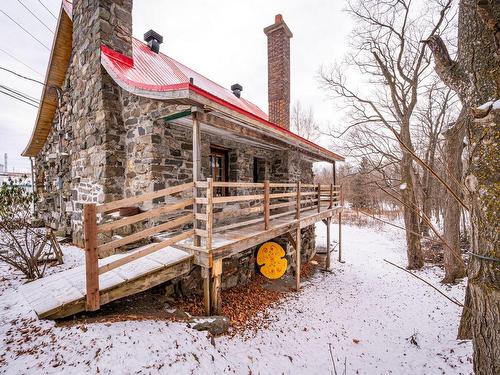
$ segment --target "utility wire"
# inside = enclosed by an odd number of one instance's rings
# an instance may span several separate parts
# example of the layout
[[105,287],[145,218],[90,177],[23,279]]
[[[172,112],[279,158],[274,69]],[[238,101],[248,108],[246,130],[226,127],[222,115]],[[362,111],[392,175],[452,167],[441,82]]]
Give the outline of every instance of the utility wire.
[[0,47],[0,52],[2,52],[7,55],[13,59],[17,62],[23,65],[35,73],[43,77],[43,74],[39,72],[22,61],[7,51],[1,48]]
[[0,66],[0,70],[3,70],[15,75],[21,78],[31,81],[35,82],[44,86],[46,86],[46,84],[36,79],[25,76],[7,68]]
[[39,102],[37,99],[31,96],[20,91],[7,86],[3,85],[0,84],[0,88],[11,92],[22,97],[25,99],[32,101],[38,104]]
[[21,25],[11,17],[4,11],[1,9],[0,8],[0,12],[4,14],[7,17],[19,27],[29,35],[41,45],[48,51],[50,51],[50,49],[42,42],[30,32],[27,30]]
[[22,0],[16,0],[34,17],[48,30],[53,34],[54,34],[54,31],[48,26],[35,14],[22,2],[20,1]]
[[57,18],[52,12],[49,8],[47,8],[41,0],[38,0],[39,3],[50,13],[53,18],[57,20]]
[[4,94],[12,98],[22,102],[36,108],[38,108],[38,105],[33,104],[28,101],[26,101],[20,98],[8,93],[9,92],[5,92],[0,89],[0,93]]

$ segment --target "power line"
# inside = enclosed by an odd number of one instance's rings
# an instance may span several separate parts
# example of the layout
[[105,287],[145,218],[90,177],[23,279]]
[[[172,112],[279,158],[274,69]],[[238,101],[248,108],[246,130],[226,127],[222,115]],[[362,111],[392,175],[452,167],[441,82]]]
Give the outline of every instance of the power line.
[[54,34],[54,31],[48,26],[35,14],[23,3],[22,4],[21,0],[16,0],[34,17],[48,30],[53,34]]
[[7,86],[3,85],[0,84],[0,88],[1,88],[19,96],[23,97],[23,99],[26,99],[34,102],[38,104],[40,102],[35,98],[33,97],[20,91]]
[[0,52],[2,52],[7,55],[13,59],[17,62],[23,65],[35,73],[41,76],[43,76],[43,74],[39,72],[22,61],[7,51],[1,48],[0,47]]
[[21,25],[11,17],[4,11],[1,9],[0,8],[0,12],[4,14],[7,17],[19,27],[29,35],[47,50],[50,51],[50,50],[47,46],[31,33],[27,30]]
[[57,18],[52,12],[49,8],[47,8],[41,0],[38,0],[39,3],[50,13],[53,18],[57,20]]
[[35,82],[44,86],[46,86],[46,84],[38,80],[25,76],[7,68],[0,66],[0,70],[3,70],[15,75],[21,78],[31,81]]
[[13,95],[3,91],[0,88],[0,93],[4,94],[12,98],[22,102],[36,108],[38,108],[38,105],[36,105],[24,100]]

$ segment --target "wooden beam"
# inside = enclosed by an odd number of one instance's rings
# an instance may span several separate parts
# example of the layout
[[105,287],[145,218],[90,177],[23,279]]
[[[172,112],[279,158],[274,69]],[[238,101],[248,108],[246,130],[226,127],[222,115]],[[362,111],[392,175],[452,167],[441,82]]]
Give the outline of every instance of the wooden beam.
[[269,180],[265,180],[264,185],[264,224],[265,230],[271,229],[270,228],[270,217],[269,219],[270,213],[270,188],[269,184],[270,184]]
[[206,317],[211,315],[211,275],[210,268],[208,267],[202,267],[203,289],[204,303],[205,313]]
[[123,226],[132,224],[141,221],[159,216],[180,209],[184,208],[193,204],[194,200],[191,198],[172,204],[166,205],[132,216],[111,222],[99,225],[98,228],[98,233],[101,233],[113,230],[119,228]]
[[341,210],[338,214],[339,235],[339,250],[338,261],[342,263],[343,263],[342,258],[342,241],[341,234],[342,216],[342,212]]
[[85,253],[86,287],[86,311],[94,311],[100,309],[99,280],[98,261],[97,238],[97,219],[96,204],[84,204],[84,233]]
[[206,213],[207,217],[206,226],[207,235],[206,242],[206,248],[209,252],[212,249],[213,231],[213,179],[208,177],[207,182],[208,184],[206,194],[207,198]]
[[321,184],[318,184],[317,187],[317,199],[318,201],[317,205],[318,213],[322,212],[321,211]]
[[298,291],[300,290],[301,266],[301,231],[300,226],[297,226],[296,231],[296,242],[295,246],[296,250],[296,290]]
[[223,259],[218,259],[213,261],[212,274],[213,279],[212,288],[212,293],[211,297],[212,309],[211,314],[217,315],[221,313],[221,285],[222,265]]
[[[193,212],[195,215],[201,211],[199,206],[196,201],[198,198],[198,190],[196,185],[201,178],[201,136],[200,125],[197,116],[198,111],[194,111],[192,120],[193,122],[192,140],[192,144],[193,170],[193,180],[195,183],[193,187],[193,198],[195,201],[193,205]],[[193,243],[196,247],[201,245],[201,238],[196,233],[196,229],[200,227],[196,218],[193,222],[193,227],[195,230],[195,234],[193,237]]]
[[301,184],[299,180],[296,189],[297,189],[296,194],[297,194],[296,219],[299,223],[296,229],[296,241],[295,245],[296,253],[296,290],[299,291],[300,289],[300,284],[301,262],[301,228],[300,224],[301,204]]
[[135,196],[103,204],[96,207],[97,213],[104,213],[110,211],[116,210],[120,208],[155,199],[161,197],[174,194],[185,191],[190,189],[195,185],[191,182],[151,192],[145,193]]
[[192,222],[194,218],[194,214],[190,213],[189,214],[178,217],[156,226],[151,227],[122,238],[107,243],[102,245],[98,246],[98,251],[101,252],[114,249],[140,240],[148,237],[154,234],[164,231]]
[[331,229],[330,231],[331,223],[331,217],[330,217],[326,219],[327,223],[326,225],[327,227],[327,251],[326,256],[325,269],[328,270],[330,269],[331,257]]

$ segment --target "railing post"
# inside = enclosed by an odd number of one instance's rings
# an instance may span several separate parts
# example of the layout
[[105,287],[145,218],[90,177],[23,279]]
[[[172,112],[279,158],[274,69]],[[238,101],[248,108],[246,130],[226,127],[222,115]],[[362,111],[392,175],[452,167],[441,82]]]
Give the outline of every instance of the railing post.
[[86,311],[94,311],[100,309],[99,279],[97,241],[97,219],[96,204],[84,204],[84,220],[83,224],[84,228],[85,257],[86,281]]
[[332,209],[333,207],[333,184],[330,184],[330,203],[329,208]]
[[298,182],[296,188],[297,189],[296,196],[296,201],[297,199],[296,206],[296,219],[298,220],[300,219],[301,201],[301,184],[302,183]]
[[206,241],[206,249],[210,252],[212,248],[213,230],[213,178],[207,178],[207,190],[206,194],[207,198],[206,213],[207,216],[206,225],[207,236]]
[[264,222],[265,230],[271,229],[270,228],[270,184],[269,180],[265,180],[264,183]]
[[297,221],[296,234],[296,288],[297,292],[300,288],[300,284],[301,262],[301,228],[300,224],[301,202],[301,184],[299,181],[297,184],[297,204],[296,217]]
[[318,205],[317,210],[318,208],[318,213],[322,212],[321,211],[321,184],[318,184],[317,188],[318,190],[317,198],[318,200]]

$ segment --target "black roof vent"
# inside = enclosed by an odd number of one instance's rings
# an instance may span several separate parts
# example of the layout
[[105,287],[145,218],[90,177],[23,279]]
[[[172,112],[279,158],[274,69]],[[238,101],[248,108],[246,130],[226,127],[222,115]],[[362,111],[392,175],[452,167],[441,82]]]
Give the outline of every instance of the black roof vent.
[[231,86],[231,90],[236,97],[239,98],[240,98],[241,94],[241,92],[243,89],[243,87],[241,85],[236,83]]
[[163,42],[163,37],[159,34],[152,30],[150,30],[144,34],[144,39],[147,43],[149,47],[153,52],[158,53],[159,53],[160,46]]

